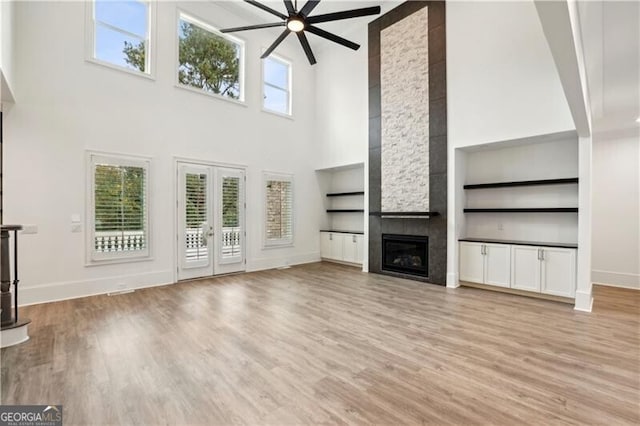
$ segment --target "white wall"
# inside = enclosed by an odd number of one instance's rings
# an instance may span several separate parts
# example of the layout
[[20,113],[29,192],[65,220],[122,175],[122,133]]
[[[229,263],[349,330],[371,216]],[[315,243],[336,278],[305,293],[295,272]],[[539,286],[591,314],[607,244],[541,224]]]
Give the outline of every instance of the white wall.
[[343,36],[361,45],[357,52],[338,45],[325,47],[318,54],[319,61],[316,66],[317,88],[317,99],[316,132],[319,143],[318,168],[326,168],[364,162],[368,151],[368,33],[367,26],[363,25]]
[[[174,248],[174,156],[194,158],[247,166],[247,269],[252,270],[320,259],[318,226],[323,205],[314,172],[316,145],[312,130],[315,121],[315,76],[297,44],[285,43],[277,52],[293,60],[294,120],[261,112],[261,83],[260,52],[273,33],[250,32],[239,34],[246,42],[246,106],[239,105],[175,87],[176,5],[170,2],[157,2],[157,69],[155,81],[86,62],[83,57],[85,4],[78,2],[20,2],[15,5],[15,32],[16,50],[26,53],[15,57],[13,83],[17,103],[5,117],[5,223],[37,224],[38,233],[21,237],[21,304],[110,291],[120,281],[131,287],[173,282],[175,269]],[[85,153],[87,149],[151,156],[150,205],[153,261],[85,267],[84,233],[70,233],[71,215],[85,213]],[[295,247],[262,250],[262,170],[294,173]],[[180,3],[180,8],[219,26],[247,24],[227,10],[211,2]]]
[[636,128],[629,131],[623,131],[595,134],[593,140],[593,177],[592,182],[593,196],[592,219],[592,280],[596,283],[607,284],[640,289],[640,130]]
[[466,146],[575,129],[553,59],[547,43],[533,1],[515,2],[447,2],[447,84],[448,106],[448,140],[451,147]]

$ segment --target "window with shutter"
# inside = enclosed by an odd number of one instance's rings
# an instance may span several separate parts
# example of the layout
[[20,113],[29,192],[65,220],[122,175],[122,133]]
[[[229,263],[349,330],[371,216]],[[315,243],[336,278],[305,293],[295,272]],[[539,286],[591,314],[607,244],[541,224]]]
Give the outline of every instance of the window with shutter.
[[265,246],[286,245],[293,243],[293,181],[291,176],[287,175],[277,175],[265,174],[264,180],[265,196]]
[[88,227],[90,259],[94,261],[136,257],[145,257],[149,255],[148,214],[147,192],[149,161],[115,156],[107,156],[90,154],[91,183],[90,206],[88,214],[89,222]]

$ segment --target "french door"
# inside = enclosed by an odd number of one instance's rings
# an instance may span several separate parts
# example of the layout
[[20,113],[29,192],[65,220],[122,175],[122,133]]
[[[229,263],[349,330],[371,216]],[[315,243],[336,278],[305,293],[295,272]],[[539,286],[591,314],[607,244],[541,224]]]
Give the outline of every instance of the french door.
[[183,280],[241,271],[245,271],[245,208],[244,193],[245,179],[244,170],[192,163],[178,163],[178,194],[177,211],[178,224],[177,229],[178,257],[178,279]]

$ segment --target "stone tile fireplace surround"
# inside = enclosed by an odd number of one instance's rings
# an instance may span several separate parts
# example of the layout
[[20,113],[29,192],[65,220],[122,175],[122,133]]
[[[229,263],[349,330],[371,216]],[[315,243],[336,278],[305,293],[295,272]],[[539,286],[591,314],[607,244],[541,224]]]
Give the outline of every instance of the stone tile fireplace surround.
[[[407,1],[369,24],[369,271],[400,276],[445,285],[446,281],[447,221],[447,165],[445,3],[436,1]],[[426,278],[423,274],[409,274],[383,269],[383,235],[427,237],[428,269]],[[396,92],[389,85],[396,81],[406,86],[414,85],[405,102],[386,94]],[[401,67],[404,75],[392,79],[381,77],[381,70],[386,71],[401,61],[405,62]],[[424,212],[425,208],[438,214],[430,217],[400,217],[385,213],[399,213],[404,212]],[[382,49],[399,49],[402,51],[386,51]],[[422,34],[422,39],[417,39],[416,34]],[[427,29],[422,28],[426,21]],[[401,35],[408,32],[406,38]]]

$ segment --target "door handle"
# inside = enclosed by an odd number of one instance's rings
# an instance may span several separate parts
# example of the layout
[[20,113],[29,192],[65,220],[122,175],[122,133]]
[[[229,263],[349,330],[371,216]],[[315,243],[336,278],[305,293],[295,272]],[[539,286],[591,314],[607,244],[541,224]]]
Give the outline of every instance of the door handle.
[[329,240],[333,240],[333,235],[331,234],[329,234]]
[[355,243],[356,243],[356,236],[354,236],[356,235],[352,236],[352,242]]
[[545,260],[544,253],[544,249],[540,249],[540,260],[544,261]]
[[213,227],[204,222],[201,226],[202,232],[202,245],[206,247],[208,243],[208,238],[209,238],[214,236]]

